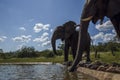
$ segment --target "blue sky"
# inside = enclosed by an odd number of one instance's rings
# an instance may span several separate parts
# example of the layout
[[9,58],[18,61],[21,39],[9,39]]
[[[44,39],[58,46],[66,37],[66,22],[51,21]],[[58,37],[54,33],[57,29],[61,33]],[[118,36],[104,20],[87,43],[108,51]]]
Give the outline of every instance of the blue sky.
[[[64,24],[65,22],[70,20],[75,21],[78,25],[79,23],[80,17],[85,0],[0,0],[0,48],[1,48],[5,51],[14,51],[22,47],[23,46],[33,46],[38,50],[50,49],[51,48],[50,41],[52,33],[56,26]],[[103,39],[107,32],[108,35],[109,34],[107,37],[112,35],[112,37],[114,32],[110,26],[112,24],[109,22],[107,23],[111,24],[109,25],[105,23],[106,24],[101,25],[98,24],[97,26],[91,23],[90,24],[89,30],[90,34],[92,37],[96,42],[100,41],[104,41]],[[108,26],[108,29],[104,30],[101,30],[101,28],[103,29],[104,27],[102,26]],[[105,21],[108,21],[109,21],[106,17]],[[98,27],[98,28],[95,27],[99,26]]]

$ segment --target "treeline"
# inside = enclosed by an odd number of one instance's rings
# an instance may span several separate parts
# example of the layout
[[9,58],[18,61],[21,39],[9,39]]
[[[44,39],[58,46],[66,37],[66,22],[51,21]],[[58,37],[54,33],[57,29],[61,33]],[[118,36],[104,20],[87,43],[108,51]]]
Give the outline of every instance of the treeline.
[[[1,50],[0,48],[0,59],[4,59],[17,58],[28,58],[41,57],[47,57],[48,58],[56,56],[53,54],[53,51],[49,50],[38,51],[34,49],[36,48],[32,47],[29,47],[25,46],[20,49],[16,51],[10,52],[3,52],[2,48]],[[62,53],[62,50],[58,50],[56,51],[60,54],[58,55],[62,55],[63,51]]]
[[91,47],[91,51],[95,51],[96,50],[100,52],[107,52],[114,51],[115,53],[115,51],[119,52],[120,50],[120,43],[113,42],[101,43],[101,42],[97,44],[99,45],[92,45]]
[[[48,50],[38,51],[34,49],[36,48],[32,47],[29,47],[25,46],[20,49],[16,51],[5,52],[4,53],[2,49],[0,49],[0,59],[4,59],[17,58],[30,58],[39,57],[43,57],[50,58],[55,56],[52,50]],[[94,52],[96,51],[101,52],[120,52],[120,43],[113,42],[110,42],[106,43],[98,43],[98,45],[92,45],[91,47],[91,51]],[[58,46],[59,50],[57,50],[57,52],[59,56],[63,55],[64,51],[63,52],[64,46],[64,44]],[[70,52],[71,54],[71,51]]]

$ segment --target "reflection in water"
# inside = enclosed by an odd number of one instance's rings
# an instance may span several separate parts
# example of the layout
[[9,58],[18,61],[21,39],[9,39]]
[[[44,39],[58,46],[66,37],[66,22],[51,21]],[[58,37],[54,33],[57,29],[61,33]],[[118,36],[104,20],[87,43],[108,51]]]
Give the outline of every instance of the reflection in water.
[[96,80],[92,78],[92,79],[89,78],[80,73],[76,72],[72,73],[69,73],[65,67],[61,67],[61,66],[57,64],[51,65],[53,64],[45,65],[40,64],[36,65],[30,65],[26,64],[28,65],[0,65],[0,80]]

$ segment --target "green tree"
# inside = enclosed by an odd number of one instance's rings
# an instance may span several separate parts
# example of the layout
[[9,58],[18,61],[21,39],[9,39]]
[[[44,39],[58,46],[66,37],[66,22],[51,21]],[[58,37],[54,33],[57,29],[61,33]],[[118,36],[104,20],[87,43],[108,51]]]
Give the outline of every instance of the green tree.
[[33,47],[27,47],[25,46],[23,47],[17,51],[16,50],[17,56],[17,57],[21,58],[30,57],[36,57],[37,55],[35,51],[35,48]]
[[45,50],[44,50],[40,52],[39,51],[39,55],[38,53],[39,57],[48,57],[46,58],[54,57],[55,56],[53,52],[54,51],[51,51],[47,49]]
[[3,49],[0,49],[0,58],[2,59],[6,59],[6,57],[3,51]]

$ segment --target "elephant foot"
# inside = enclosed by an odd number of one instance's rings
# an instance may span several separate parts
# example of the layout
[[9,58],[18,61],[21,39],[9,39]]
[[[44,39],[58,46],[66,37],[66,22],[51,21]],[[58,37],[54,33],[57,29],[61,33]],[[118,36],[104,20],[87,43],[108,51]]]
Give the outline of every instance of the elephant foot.
[[72,67],[68,68],[69,73],[70,72],[74,72],[77,71],[77,67],[73,68],[74,67]]
[[66,61],[68,62],[64,62],[63,65],[70,66],[72,65],[72,61]]
[[91,60],[87,60],[86,63],[86,64],[90,64],[92,61]]

